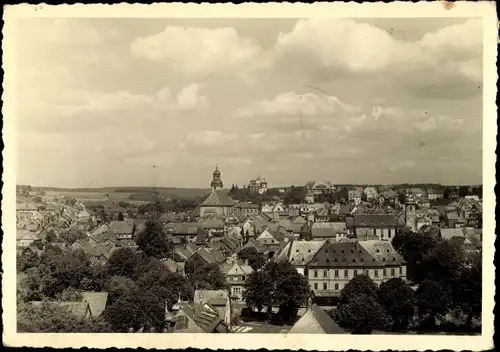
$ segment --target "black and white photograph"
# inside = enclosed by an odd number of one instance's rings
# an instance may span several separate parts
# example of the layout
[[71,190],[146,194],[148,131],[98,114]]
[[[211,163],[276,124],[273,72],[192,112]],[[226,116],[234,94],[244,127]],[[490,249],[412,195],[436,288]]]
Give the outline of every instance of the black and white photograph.
[[[91,340],[86,334],[123,334],[125,341],[153,338],[164,348],[173,337],[192,347],[196,342],[187,333],[217,341],[230,333],[232,341],[246,341],[242,348],[265,347],[266,334],[284,336],[301,348],[299,334],[326,342],[342,338],[355,342],[371,336],[404,341],[412,337],[482,339],[485,349],[492,343],[494,209],[496,109],[496,72],[491,71],[487,83],[485,70],[495,66],[496,52],[496,36],[494,3],[458,3],[430,5],[433,16],[411,15],[411,3],[401,5],[402,16],[380,17],[375,10],[358,15],[309,15],[290,3],[281,16],[278,3],[266,15],[266,6],[254,5],[252,17],[239,5],[223,16],[207,3],[208,13],[174,15],[152,8],[149,16],[134,15],[133,4],[112,16],[114,5],[101,14],[95,6],[94,16],[69,5],[58,15],[58,6],[18,5],[6,9],[4,64],[4,162],[2,214],[4,271],[9,271],[10,308],[4,311],[4,324],[8,315],[19,346],[29,346],[30,336],[53,333]],[[5,252],[14,258],[7,265]]]

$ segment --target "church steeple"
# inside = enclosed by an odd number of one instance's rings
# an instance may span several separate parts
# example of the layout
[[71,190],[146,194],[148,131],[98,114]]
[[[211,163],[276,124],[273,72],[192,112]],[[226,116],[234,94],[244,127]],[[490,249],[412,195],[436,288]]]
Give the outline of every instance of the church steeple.
[[213,181],[212,179],[211,185],[212,191],[218,190],[223,188],[223,184],[221,178],[221,174],[216,165],[216,168],[214,172],[213,173]]

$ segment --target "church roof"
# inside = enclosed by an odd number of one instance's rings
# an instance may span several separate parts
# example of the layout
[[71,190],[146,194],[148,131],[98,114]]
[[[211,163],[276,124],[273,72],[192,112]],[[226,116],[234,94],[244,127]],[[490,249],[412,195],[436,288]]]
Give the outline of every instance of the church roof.
[[218,190],[216,190],[211,193],[205,200],[201,205],[204,206],[233,206],[234,204],[234,200],[227,194],[222,191]]

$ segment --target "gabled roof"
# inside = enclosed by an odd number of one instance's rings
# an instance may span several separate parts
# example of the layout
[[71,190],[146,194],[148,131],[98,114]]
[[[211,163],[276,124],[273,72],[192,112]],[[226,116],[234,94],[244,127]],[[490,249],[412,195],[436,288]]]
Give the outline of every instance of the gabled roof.
[[201,205],[202,206],[233,206],[235,203],[233,199],[226,193],[224,191],[216,190],[209,195]]
[[59,302],[51,301],[47,302],[37,301],[32,301],[31,304],[36,307],[38,307],[45,303],[46,304],[58,306],[63,307],[76,316],[81,318],[85,318],[93,315],[91,311],[90,312],[90,307],[88,302],[84,301],[80,302]]
[[166,230],[170,232],[175,235],[194,235],[198,234],[199,224],[195,222],[183,223],[176,223],[172,222],[165,225]]
[[395,217],[391,215],[383,214],[353,214],[354,224],[355,227],[393,227],[401,225]]
[[28,240],[36,240],[38,239],[36,234],[28,230],[22,229],[18,229],[16,233],[16,240],[23,240],[21,239]]
[[215,302],[214,299],[218,299],[218,304],[214,305],[225,305],[229,300],[229,295],[227,291],[223,290],[195,290],[193,301],[196,303],[201,305],[212,302]]
[[455,237],[465,237],[465,235],[463,229],[459,228],[442,228],[441,230],[440,228],[440,233],[443,240],[449,240]]
[[311,308],[307,310],[305,314],[299,319],[289,331],[288,333],[315,334],[346,334],[347,332],[340,327],[325,311],[315,304],[313,304]]
[[[215,332],[219,324],[224,324],[216,312],[214,312],[210,309],[203,307],[203,305],[197,303],[193,303],[182,307],[181,311],[192,320],[195,322],[196,326],[200,328],[203,332],[210,333]],[[194,332],[200,332],[195,330]]]
[[82,295],[82,301],[88,302],[92,316],[96,317],[100,316],[105,309],[107,304],[108,292],[95,292],[85,291],[81,293]]
[[118,234],[126,233],[127,234],[132,234],[135,226],[134,221],[130,220],[126,220],[124,221],[112,221],[109,225],[110,230]]
[[180,264],[169,258],[166,259],[161,261],[161,262],[169,271],[173,273],[182,272],[183,270],[183,269]]
[[278,261],[282,260],[286,260],[290,261],[293,265],[304,265],[308,264],[321,247],[327,242],[323,241],[295,241],[291,240],[293,241],[288,242],[284,249],[280,252],[276,259]]
[[343,222],[326,222],[322,223],[313,223],[311,230],[311,234],[313,238],[318,237],[334,237],[338,234],[346,234],[347,232],[346,224]]

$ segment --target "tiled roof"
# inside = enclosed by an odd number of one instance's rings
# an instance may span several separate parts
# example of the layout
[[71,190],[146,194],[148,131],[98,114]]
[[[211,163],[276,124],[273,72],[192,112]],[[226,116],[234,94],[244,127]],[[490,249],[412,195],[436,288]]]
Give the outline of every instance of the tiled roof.
[[86,291],[82,293],[82,300],[88,302],[92,316],[96,317],[100,316],[105,309],[107,304],[108,292],[92,292]]
[[203,307],[203,305],[197,303],[193,303],[183,307],[182,311],[193,320],[198,327],[202,329],[202,331],[207,333],[211,333],[215,332],[218,325],[222,323],[222,321],[218,314],[210,310]]
[[36,234],[28,230],[22,229],[18,229],[16,233],[16,239],[19,240],[23,239],[27,240],[31,239],[32,240],[36,240],[37,238]]
[[134,225],[135,227],[134,221],[128,220],[124,221],[113,221],[109,224],[110,230],[117,234],[132,234],[134,230]]
[[325,311],[315,304],[313,304],[311,308],[307,310],[305,314],[299,319],[289,331],[288,333],[317,334],[346,334],[347,332],[340,327]]
[[165,227],[167,230],[175,235],[196,235],[198,232],[199,224],[195,222],[191,222],[189,223],[168,223]]
[[180,265],[176,262],[169,258],[165,259],[167,260],[162,260],[161,262],[169,271],[173,273],[182,272],[183,270]]
[[[34,301],[30,303],[36,307],[40,307],[43,303],[51,305],[58,305],[62,307],[63,307],[76,316],[81,318],[85,318],[89,316],[89,310],[90,310],[88,302],[57,302],[53,301],[47,302],[38,301]],[[91,316],[91,311],[90,314]]]
[[213,191],[201,205],[204,206],[233,206],[235,202],[234,201],[228,194],[223,191],[217,190],[218,191]]
[[394,216],[390,215],[380,214],[353,214],[354,222],[354,227],[390,227],[401,226],[397,220]]
[[390,241],[372,240],[365,241],[359,241],[358,243],[372,258],[372,262],[377,264],[388,265],[399,265],[403,264],[404,260],[395,250],[392,245]]
[[463,229],[459,228],[442,228],[441,230],[440,228],[440,233],[443,240],[449,240],[453,238],[454,237],[465,237],[465,235]]
[[107,224],[103,224],[95,229],[91,232],[91,235],[96,235],[107,232],[111,229],[110,228]]
[[214,217],[210,218],[206,218],[202,220],[201,224],[202,228],[207,229],[220,229],[224,228],[224,220],[218,217]]
[[318,237],[334,237],[338,234],[343,234],[347,233],[346,223],[342,222],[326,222],[322,223],[315,223],[312,225],[311,232],[313,238]]
[[293,265],[307,265],[317,252],[325,243],[325,241],[290,241],[281,252],[278,256],[276,260],[286,260],[290,261]]

